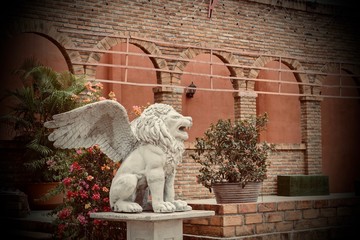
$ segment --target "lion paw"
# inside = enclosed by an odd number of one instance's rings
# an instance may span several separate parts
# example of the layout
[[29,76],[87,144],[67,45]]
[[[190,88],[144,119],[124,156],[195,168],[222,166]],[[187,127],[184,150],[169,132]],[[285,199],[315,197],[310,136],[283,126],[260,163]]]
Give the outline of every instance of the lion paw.
[[159,203],[154,204],[153,202],[153,211],[156,212],[163,212],[161,213],[170,212],[175,212],[176,210],[176,208],[174,204],[170,202],[161,202]]
[[175,205],[176,209],[176,211],[191,211],[192,209],[192,207],[188,205],[187,206],[187,202],[181,200],[177,200],[172,203]]
[[112,210],[115,212],[122,212],[135,213],[142,212],[143,209],[142,208],[139,204],[134,202],[118,201],[112,206]]

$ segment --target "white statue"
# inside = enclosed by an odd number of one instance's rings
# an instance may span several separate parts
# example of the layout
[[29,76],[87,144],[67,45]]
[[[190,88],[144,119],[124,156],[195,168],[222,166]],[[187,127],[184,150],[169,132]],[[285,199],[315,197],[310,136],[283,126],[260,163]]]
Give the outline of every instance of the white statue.
[[[113,100],[105,100],[89,104],[64,113],[54,115],[52,121],[45,122],[44,127],[55,129],[49,136],[49,140],[54,142],[55,147],[64,149],[69,148],[87,148],[97,144],[103,152],[113,161],[122,161],[121,165],[112,181],[110,189],[110,206],[114,212],[141,212],[146,209],[158,212],[188,211],[192,209],[185,201],[175,200],[174,183],[177,164],[181,161],[184,150],[184,141],[188,139],[188,134],[185,130],[192,126],[192,118],[181,115],[169,105],[156,103],[146,108],[140,116],[130,123],[126,110],[122,105]],[[147,200],[149,191],[151,195],[151,201]]]

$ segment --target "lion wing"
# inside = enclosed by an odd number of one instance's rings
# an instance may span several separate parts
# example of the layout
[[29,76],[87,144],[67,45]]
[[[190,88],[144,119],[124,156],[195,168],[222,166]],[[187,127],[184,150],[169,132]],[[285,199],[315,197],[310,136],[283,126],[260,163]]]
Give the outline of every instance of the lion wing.
[[87,148],[98,144],[102,152],[115,162],[124,160],[128,154],[136,148],[138,142],[131,129],[131,127],[126,110],[120,103],[112,100],[104,100],[80,107],[67,112],[61,113],[53,116],[53,120],[43,123],[46,128],[55,129],[49,136],[48,139],[54,142],[55,147],[64,149],[79,148]]

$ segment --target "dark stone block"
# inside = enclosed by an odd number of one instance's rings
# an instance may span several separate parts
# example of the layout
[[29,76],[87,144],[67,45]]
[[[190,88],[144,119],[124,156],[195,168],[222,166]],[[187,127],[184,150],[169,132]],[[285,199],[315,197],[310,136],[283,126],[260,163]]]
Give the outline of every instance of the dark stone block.
[[28,203],[26,194],[18,190],[0,190],[0,216],[2,217],[14,217],[19,218],[25,217],[30,213],[30,209]]
[[277,179],[278,195],[281,196],[300,196],[321,195],[329,195],[329,177],[324,175],[278,175]]

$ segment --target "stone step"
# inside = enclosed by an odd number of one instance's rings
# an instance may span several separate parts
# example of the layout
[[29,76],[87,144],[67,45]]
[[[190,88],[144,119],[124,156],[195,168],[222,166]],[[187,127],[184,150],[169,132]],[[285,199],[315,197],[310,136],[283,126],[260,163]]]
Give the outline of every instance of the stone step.
[[20,231],[12,232],[10,236],[7,237],[12,237],[8,239],[26,240],[39,239],[53,239],[53,235],[51,233],[41,232],[28,231],[18,230]]
[[52,216],[48,216],[49,211],[31,211],[27,216],[23,217],[10,217],[8,216],[0,218],[0,224],[2,229],[2,233],[5,233],[4,236],[8,236],[8,239],[52,239],[52,235],[54,230],[54,226],[52,222],[54,218]]

